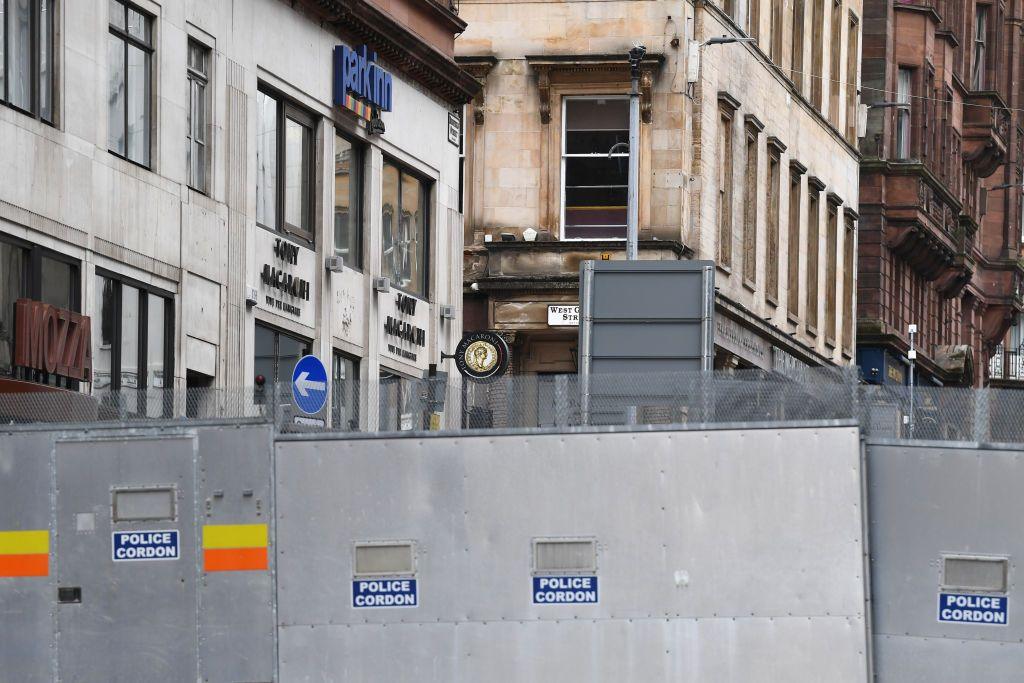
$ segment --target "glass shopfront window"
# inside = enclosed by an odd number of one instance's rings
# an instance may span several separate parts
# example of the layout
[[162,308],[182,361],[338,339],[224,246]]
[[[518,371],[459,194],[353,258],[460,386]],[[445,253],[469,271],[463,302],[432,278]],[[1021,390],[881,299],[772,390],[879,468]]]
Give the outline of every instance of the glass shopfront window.
[[138,398],[124,394],[122,407],[131,412],[143,412],[150,417],[158,417],[170,410],[171,404],[155,395],[147,396],[141,390],[154,390],[173,387],[173,345],[170,338],[173,325],[173,300],[171,295],[144,284],[97,269],[93,291],[92,347],[93,351],[93,387],[98,390],[140,390]]
[[390,279],[392,285],[409,293],[426,298],[428,294],[428,246],[430,202],[430,189],[427,183],[391,162],[384,160],[382,179],[382,241],[381,264],[382,274]]
[[335,351],[333,355],[332,370],[332,382],[333,386],[332,401],[332,425],[334,429],[353,431],[359,431],[359,388],[360,384],[359,375],[359,359],[340,352]]
[[32,244],[12,238],[0,237],[0,375],[10,376],[29,381],[74,389],[78,389],[78,381],[27,368],[17,368],[13,367],[15,327],[15,302],[21,297],[45,303],[64,309],[81,312],[80,297],[79,264],[77,260]]
[[[266,395],[277,387],[282,391],[287,392],[290,385],[293,370],[297,361],[311,352],[311,343],[307,340],[258,323],[255,326],[255,339],[254,374],[257,390],[256,400],[260,403],[264,402]],[[262,389],[259,381],[259,377],[263,378]]]

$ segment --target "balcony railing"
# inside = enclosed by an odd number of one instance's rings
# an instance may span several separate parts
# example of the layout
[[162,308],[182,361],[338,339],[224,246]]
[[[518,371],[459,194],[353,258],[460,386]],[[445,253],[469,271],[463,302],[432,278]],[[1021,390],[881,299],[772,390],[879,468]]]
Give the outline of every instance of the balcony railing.
[[989,361],[989,379],[1010,380],[1019,380],[1024,381],[1024,346],[1007,348],[1001,343]]

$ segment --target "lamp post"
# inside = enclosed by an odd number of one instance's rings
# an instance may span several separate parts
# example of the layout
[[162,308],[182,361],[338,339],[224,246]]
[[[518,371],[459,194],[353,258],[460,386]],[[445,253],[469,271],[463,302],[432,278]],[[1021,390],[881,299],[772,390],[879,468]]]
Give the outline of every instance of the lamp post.
[[639,157],[640,99],[639,85],[641,73],[640,65],[646,54],[646,48],[642,45],[636,44],[628,53],[631,81],[630,101],[629,158],[627,198],[627,232],[626,259],[631,261],[638,259],[638,231]]

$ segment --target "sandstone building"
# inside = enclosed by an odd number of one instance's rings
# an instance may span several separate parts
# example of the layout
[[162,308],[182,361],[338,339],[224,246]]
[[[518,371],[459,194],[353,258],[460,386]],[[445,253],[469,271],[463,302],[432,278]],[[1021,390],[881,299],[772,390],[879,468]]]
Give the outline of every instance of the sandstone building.
[[578,300],[578,272],[581,259],[624,258],[627,148],[629,72],[625,55],[634,43],[645,44],[641,106],[639,226],[641,259],[708,259],[716,262],[716,367],[754,367],[786,373],[808,365],[848,365],[854,361],[854,309],[859,161],[857,146],[859,59],[863,21],[861,0],[768,0],[573,2],[505,2],[462,0],[459,11],[470,27],[456,42],[457,61],[478,78],[483,89],[467,109],[464,141],[465,327],[503,331],[512,343],[515,372],[552,373],[576,371],[577,341],[571,313]]

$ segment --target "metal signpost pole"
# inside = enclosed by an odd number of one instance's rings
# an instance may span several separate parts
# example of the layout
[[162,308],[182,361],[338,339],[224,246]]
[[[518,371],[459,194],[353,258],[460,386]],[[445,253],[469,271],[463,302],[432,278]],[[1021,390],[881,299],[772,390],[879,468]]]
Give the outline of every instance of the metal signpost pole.
[[909,437],[913,440],[915,427],[914,400],[915,368],[916,359],[915,338],[917,331],[917,324],[909,324],[908,330],[910,341],[910,348],[908,352],[908,358],[910,363],[909,374],[910,387],[909,388],[909,402],[910,406],[909,413]]
[[639,163],[640,95],[639,88],[640,74],[640,64],[646,53],[646,47],[637,44],[629,52],[629,60],[631,75],[630,110],[628,187],[627,206],[627,233],[626,260],[638,260],[638,205]]

